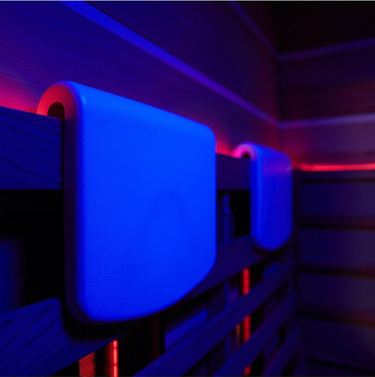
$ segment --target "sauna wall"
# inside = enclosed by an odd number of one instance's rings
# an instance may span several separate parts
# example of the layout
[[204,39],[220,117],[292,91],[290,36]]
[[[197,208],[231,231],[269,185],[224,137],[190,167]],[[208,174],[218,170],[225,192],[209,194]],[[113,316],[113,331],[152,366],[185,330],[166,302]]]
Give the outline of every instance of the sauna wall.
[[208,125],[215,132],[217,139],[217,152],[229,155],[238,143],[248,140],[278,148],[277,56],[269,41],[272,37],[271,20],[267,4],[247,4],[243,7],[240,3],[218,2],[1,2],[0,7],[0,21],[2,28],[0,43],[2,52],[0,60],[0,106],[35,112],[41,94],[53,83],[63,80],[70,80],[152,105]]
[[372,98],[375,87],[375,39],[370,46],[351,45],[349,51],[315,51],[312,56],[304,55],[287,55],[282,58],[280,83],[281,98],[280,105],[282,118],[281,125],[282,148],[293,157],[295,163],[302,162],[313,164],[329,163],[334,164],[366,163],[374,160],[375,156],[374,138],[375,134],[375,103]]
[[369,168],[368,163],[375,161],[375,102],[373,96],[375,85],[375,45],[373,21],[375,5],[362,3],[305,3],[284,4],[279,7],[279,56],[280,64],[279,89],[281,148],[292,157],[295,168],[320,169],[324,167],[331,171],[322,172],[314,171],[309,172],[295,171],[295,198],[296,254],[299,266],[298,273],[298,282],[300,321],[302,331],[301,346],[307,359],[309,375],[375,375],[375,332],[375,308],[374,304],[375,280],[375,255],[374,251],[375,233],[374,190],[375,181],[374,170],[350,171],[353,164],[358,168]]

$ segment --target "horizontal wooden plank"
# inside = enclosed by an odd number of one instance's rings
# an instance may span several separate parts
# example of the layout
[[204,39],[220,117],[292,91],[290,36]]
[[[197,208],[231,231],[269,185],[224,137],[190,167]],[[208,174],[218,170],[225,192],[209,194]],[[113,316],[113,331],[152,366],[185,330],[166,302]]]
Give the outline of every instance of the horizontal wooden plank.
[[[84,325],[73,320],[62,305],[60,299],[49,299],[2,314],[0,318],[2,329],[0,343],[9,345],[1,353],[1,358],[6,356],[7,362],[0,362],[0,373],[15,375],[48,375],[56,372],[89,353],[104,346],[104,345],[147,322],[149,318],[139,321],[134,321],[118,326],[96,326]],[[230,326],[235,326],[248,311],[253,311],[273,293],[286,278],[290,272],[293,265],[289,264],[267,282],[262,283],[253,290],[251,294],[242,301],[240,306],[236,305],[230,310],[224,313],[225,320],[233,322],[226,331],[231,331]],[[223,323],[219,321],[207,329],[203,338],[212,332],[218,333]],[[227,258],[235,245],[248,245],[249,239],[234,241],[226,254]],[[18,339],[8,344],[7,338],[11,339],[15,333]],[[200,293],[199,290],[186,299],[191,299]],[[26,346],[32,340],[34,345]],[[33,350],[36,343],[38,345],[37,349]],[[209,284],[216,284],[213,280]],[[244,247],[243,252],[248,251]],[[220,269],[224,269],[223,263]]]
[[287,299],[283,301],[279,308],[265,320],[263,324],[252,334],[249,341],[242,346],[240,350],[233,355],[229,360],[215,375],[220,376],[228,376],[241,375],[246,367],[251,364],[284,323],[292,314],[296,307],[296,298],[292,292]]
[[375,218],[375,201],[373,200],[373,194],[375,191],[375,181],[373,182],[351,182],[329,183],[302,183],[299,187],[298,198],[299,213],[303,216],[342,216],[368,218]]
[[[242,297],[226,308],[225,310],[203,325],[193,333],[188,335],[180,341],[176,342],[167,352],[137,374],[141,376],[152,375],[181,375],[185,373],[207,354],[211,350],[241,322],[246,315],[250,314],[266,301],[280,286],[286,280],[293,269],[294,264],[291,260],[290,262],[267,280],[263,281],[253,288],[248,295]],[[288,308],[292,307],[288,301],[286,305]],[[264,326],[268,327],[269,322]]]
[[[12,109],[0,107],[0,144],[1,148],[0,155],[1,162],[0,167],[0,189],[61,189],[62,175],[62,121],[58,119]],[[217,154],[217,190],[248,190],[250,186],[250,162],[245,159],[238,159],[223,155]]]
[[[375,159],[375,150],[372,142],[375,133],[373,125],[375,120],[375,114],[372,119],[362,120],[359,115],[356,120],[349,117],[336,119],[337,123],[341,122],[343,124],[335,124],[331,118],[315,120],[304,120],[292,122],[286,122],[281,124],[281,134],[280,139],[283,150],[290,156],[295,164],[302,163],[313,166],[320,165],[326,166],[331,165],[330,170],[336,170],[344,167],[348,172],[353,164],[364,164],[372,163]],[[329,172],[325,177],[335,176],[337,172]]]
[[[282,119],[309,119],[363,113],[373,113],[375,109],[371,96],[374,86],[375,75],[372,67],[375,63],[374,51],[375,47],[373,43],[363,47],[340,51],[330,54],[324,54],[286,61],[280,66],[280,80]],[[346,141],[350,143],[351,139]]]
[[364,230],[373,231],[375,228],[375,217],[349,216],[343,216],[337,215],[333,216],[327,215],[316,215],[318,216],[310,215],[304,215],[299,217],[299,222],[302,227],[307,228],[316,228],[320,229],[329,228],[333,228],[351,230]]
[[234,240],[229,243],[218,245],[217,250],[217,258],[213,268],[204,280],[186,299],[190,299],[199,295],[211,288],[227,280],[231,277],[241,272],[244,268],[253,266],[255,264],[265,259],[268,255],[260,254],[254,250],[251,245],[251,240],[249,236],[245,236]]
[[262,374],[264,376],[281,376],[283,371],[293,355],[296,351],[298,344],[299,344],[300,330],[298,325],[295,326],[282,345],[279,349],[277,353],[271,361],[267,366],[265,370]]
[[341,271],[366,273],[367,274],[375,269],[375,255],[373,251],[373,246],[375,243],[375,231],[353,230],[321,229],[301,229],[299,233],[298,244],[298,250],[299,260],[302,267],[322,269],[335,269]]
[[62,121],[58,119],[6,108],[0,106],[0,189],[56,189],[60,188],[62,171],[61,163],[62,143]]
[[371,326],[366,326],[313,318],[308,318],[302,317],[300,322],[301,324],[301,344],[307,357],[311,354],[311,351],[315,352],[319,351],[320,354],[332,357],[342,358],[362,366],[367,366],[367,369],[375,370],[375,327]]
[[[262,42],[244,22],[229,2],[214,3],[210,2],[107,2],[91,2],[90,4],[135,31],[149,40],[154,41],[162,48],[225,86],[245,99],[276,118],[276,100],[272,91],[257,91],[248,89],[254,87],[256,83],[262,87],[276,87],[276,81],[274,65],[276,61],[276,57],[269,53]],[[248,60],[243,57],[258,56],[252,61],[253,65],[251,70],[248,69]],[[257,13],[263,14],[267,13],[267,8]],[[261,69],[262,75],[257,74]],[[173,29],[173,33],[166,32]]]
[[313,306],[315,305],[300,304],[299,311],[302,316],[308,318],[314,318],[321,319],[357,324],[367,326],[375,326],[375,311],[365,311],[346,309],[335,307]]
[[50,375],[57,372],[90,353],[102,347],[140,325],[141,321],[119,326],[104,326],[83,325],[71,319],[59,299],[49,299],[5,313],[0,316],[0,374],[17,376]]
[[330,355],[320,353],[319,350],[309,350],[308,367],[309,375],[320,376],[374,376],[375,370],[372,365],[367,365],[360,363],[354,361],[349,358],[342,358],[334,357]]
[[[34,112],[43,93],[53,83],[63,80],[73,81],[151,105],[185,117],[207,125],[216,133],[218,152],[229,154],[238,143],[249,140],[277,148],[278,140],[277,122],[265,116],[261,117],[256,106],[237,95],[225,87],[226,83],[216,82],[208,76],[192,67],[186,72],[173,66],[176,61],[186,66],[182,60],[164,50],[168,57],[164,61],[121,37],[117,29],[113,31],[73,10],[72,7],[85,4],[65,4],[61,2],[26,3],[22,6],[16,2],[0,4],[0,22],[3,28],[0,38],[4,52],[2,63],[3,68],[0,78],[0,105]],[[262,96],[268,110],[272,111],[270,107],[275,100],[273,66],[276,73],[276,67],[273,62],[266,59],[262,64],[267,64],[270,75],[265,78],[268,90],[259,90],[263,87],[258,75],[252,76],[257,79],[251,84],[243,82],[243,91],[252,91],[252,97]],[[229,76],[243,77],[244,72],[231,69]],[[158,45],[158,41],[153,42],[146,40],[154,46],[154,50],[162,50]],[[93,6],[86,4],[86,6],[95,11]],[[143,39],[141,35],[137,34],[138,39]]]
[[311,360],[310,358],[308,365],[310,375],[319,376],[373,376],[375,372],[367,371],[362,368],[356,368],[346,365],[340,365],[325,361],[319,360]]
[[307,183],[330,182],[353,182],[351,181],[360,182],[375,181],[375,170],[359,170],[325,171],[307,171],[295,170],[294,175],[295,179],[299,182]]
[[354,266],[348,265],[348,262],[344,260],[341,264],[336,262],[328,263],[316,263],[312,262],[306,263],[299,263],[300,270],[304,273],[308,273],[320,275],[345,276],[352,277],[367,278],[371,278],[375,277],[375,266],[358,265]]
[[375,312],[375,302],[374,298],[375,286],[375,276],[368,278],[360,275],[354,276],[348,276],[301,272],[298,279],[299,283],[299,291],[300,301],[302,305],[309,305],[327,308],[364,311]]
[[216,162],[217,163],[216,170],[217,190],[250,190],[250,161],[246,159],[239,159],[223,155],[217,154],[216,157],[217,157]]

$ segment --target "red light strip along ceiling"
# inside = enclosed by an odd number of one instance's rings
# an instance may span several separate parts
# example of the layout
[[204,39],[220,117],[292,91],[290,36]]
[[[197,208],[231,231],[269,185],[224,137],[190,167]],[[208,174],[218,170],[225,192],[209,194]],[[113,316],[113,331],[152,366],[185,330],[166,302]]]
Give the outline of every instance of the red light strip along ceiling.
[[375,170],[375,163],[364,163],[362,164],[340,164],[332,165],[334,164],[329,165],[323,164],[300,164],[299,168],[303,171],[341,171],[362,170]]

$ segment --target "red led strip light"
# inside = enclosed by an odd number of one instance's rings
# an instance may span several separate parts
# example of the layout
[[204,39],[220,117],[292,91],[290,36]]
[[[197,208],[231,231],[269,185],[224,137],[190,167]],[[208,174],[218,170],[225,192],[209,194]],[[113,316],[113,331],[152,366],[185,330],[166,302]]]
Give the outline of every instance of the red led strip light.
[[[249,293],[250,292],[251,282],[251,272],[249,268],[247,268],[242,271],[242,294],[245,295]],[[251,316],[246,316],[242,324],[243,331],[242,334],[243,343],[245,343],[250,339],[251,333]],[[244,375],[247,376],[251,373],[251,366],[247,366],[244,371]]]
[[109,344],[110,354],[109,371],[108,375],[112,377],[119,377],[118,362],[118,341],[116,340]]
[[375,163],[365,163],[363,164],[358,164],[334,165],[312,164],[314,165],[306,164],[302,164],[298,167],[304,171],[341,171],[362,170],[375,170]]

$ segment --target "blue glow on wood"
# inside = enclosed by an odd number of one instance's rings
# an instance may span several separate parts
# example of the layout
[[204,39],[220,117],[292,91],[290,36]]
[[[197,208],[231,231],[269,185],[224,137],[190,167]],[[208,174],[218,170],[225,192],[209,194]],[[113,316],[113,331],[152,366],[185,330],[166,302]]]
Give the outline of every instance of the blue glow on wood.
[[44,94],[38,106],[38,113],[46,115],[52,103],[61,102],[65,109],[64,153],[64,196],[67,299],[70,310],[77,319],[89,323],[111,323],[140,317],[162,310],[182,298],[200,282],[213,266],[215,259],[215,195],[215,138],[210,129],[200,124],[156,108],[128,99],[70,82],[60,82],[49,88]]

